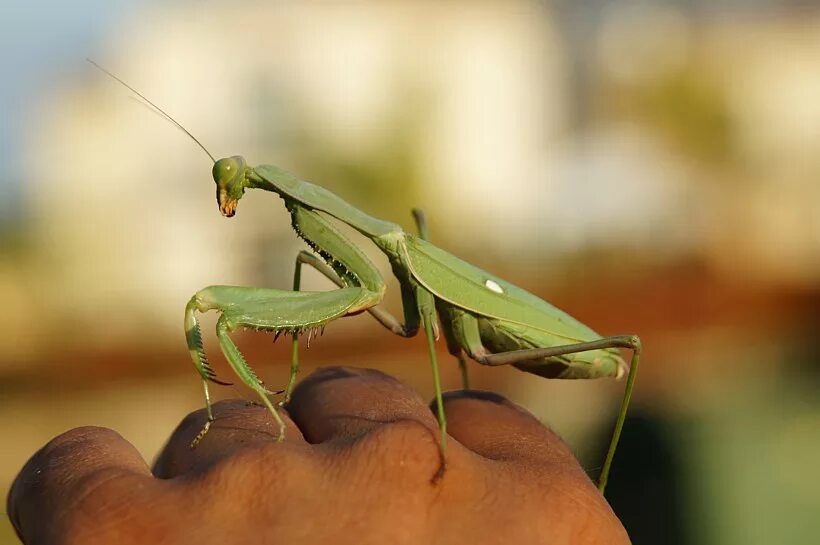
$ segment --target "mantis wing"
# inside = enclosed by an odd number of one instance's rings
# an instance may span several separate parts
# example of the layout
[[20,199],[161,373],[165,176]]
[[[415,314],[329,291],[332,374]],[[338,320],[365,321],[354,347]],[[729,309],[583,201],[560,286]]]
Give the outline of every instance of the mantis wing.
[[565,339],[570,343],[601,339],[600,335],[568,314],[523,289],[462,260],[426,241],[406,234],[404,247],[409,267],[414,278],[437,297],[477,315],[486,316],[540,330]]

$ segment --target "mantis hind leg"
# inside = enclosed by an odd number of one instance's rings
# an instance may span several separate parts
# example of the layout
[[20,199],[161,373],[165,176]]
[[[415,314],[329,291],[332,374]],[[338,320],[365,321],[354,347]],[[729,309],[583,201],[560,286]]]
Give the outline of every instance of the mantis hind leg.
[[633,353],[629,368],[627,380],[618,416],[610,443],[598,482],[598,489],[603,494],[605,490],[614,455],[619,441],[632,393],[640,359],[641,349],[641,343],[639,337],[634,335],[606,337],[598,340],[567,345],[544,348],[538,348],[519,350],[483,356],[478,358],[478,362],[489,365],[500,365],[509,364],[542,358],[608,348],[624,348],[631,349]]

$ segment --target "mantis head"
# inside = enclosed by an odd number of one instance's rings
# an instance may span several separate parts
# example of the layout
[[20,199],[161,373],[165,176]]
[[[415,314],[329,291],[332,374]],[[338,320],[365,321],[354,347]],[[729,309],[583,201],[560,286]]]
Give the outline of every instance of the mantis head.
[[221,159],[215,162],[212,172],[214,180],[217,186],[216,191],[216,196],[219,208],[223,216],[232,217],[235,213],[238,202],[243,195],[247,185],[246,170],[246,162],[242,156],[233,156]]

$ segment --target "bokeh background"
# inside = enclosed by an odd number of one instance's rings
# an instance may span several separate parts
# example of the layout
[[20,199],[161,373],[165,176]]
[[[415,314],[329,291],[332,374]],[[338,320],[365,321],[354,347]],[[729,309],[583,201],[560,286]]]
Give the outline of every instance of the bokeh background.
[[[606,334],[639,333],[645,346],[642,370],[607,496],[637,544],[816,544],[820,533],[820,362],[820,10],[808,2],[763,0],[608,1],[328,2],[76,0],[3,3],[0,54],[0,489],[4,493],[26,459],[50,438],[74,426],[109,425],[135,444],[150,462],[182,416],[202,406],[200,383],[187,356],[182,326],[182,307],[196,290],[212,283],[288,287],[300,247],[279,198],[251,191],[231,221],[218,215],[208,159],[187,137],[83,60],[89,56],[121,76],[177,118],[217,156],[244,154],[251,164],[274,163],[324,185],[371,214],[411,227],[410,207],[426,209],[435,243],[536,293]],[[475,386],[503,393],[538,415],[566,438],[592,476],[596,475],[624,385],[611,380],[564,382],[472,365]],[[431,398],[432,382],[423,339],[394,338],[366,315],[337,322],[301,357],[306,370],[329,364],[373,366],[394,374]],[[269,334],[240,335],[237,341],[268,385],[285,383],[288,343],[272,344]],[[212,335],[213,318],[205,318],[206,344],[221,375],[229,376]],[[458,388],[458,372],[441,345],[447,388]],[[17,542],[7,518],[0,521],[0,544]],[[306,270],[308,289],[330,289],[330,282]],[[215,388],[219,397],[252,397],[244,388]],[[394,281],[385,306],[400,313]],[[387,262],[370,252],[386,275]]]

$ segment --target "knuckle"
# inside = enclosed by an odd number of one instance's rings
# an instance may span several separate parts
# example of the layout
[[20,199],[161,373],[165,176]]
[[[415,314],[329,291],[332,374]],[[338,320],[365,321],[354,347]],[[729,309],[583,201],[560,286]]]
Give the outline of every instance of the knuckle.
[[442,462],[440,452],[438,431],[417,420],[408,418],[377,426],[356,440],[350,447],[352,457],[374,472],[390,476],[405,475],[415,479],[422,476],[429,479],[437,470]]
[[121,436],[116,432],[107,428],[91,426],[85,426],[72,429],[54,438],[46,444],[38,455],[51,459],[65,455],[69,455],[74,453],[79,449],[90,443],[104,443],[115,440],[121,440]]

